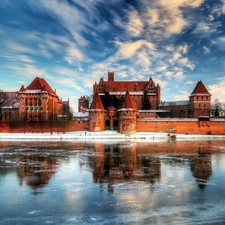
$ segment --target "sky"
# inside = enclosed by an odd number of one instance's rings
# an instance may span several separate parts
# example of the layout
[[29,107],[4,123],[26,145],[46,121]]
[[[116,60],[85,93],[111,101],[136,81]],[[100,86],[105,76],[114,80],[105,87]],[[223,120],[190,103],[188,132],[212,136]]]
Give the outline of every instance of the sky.
[[132,80],[147,81],[151,76],[155,84],[161,85],[161,100],[166,101],[187,100],[198,81],[202,81],[212,95],[212,100],[217,99],[225,103],[225,0],[84,0],[10,0],[0,0],[0,88],[4,91],[18,91],[22,85],[28,86],[36,76],[45,78],[52,88],[56,90],[58,96],[64,100],[70,99],[70,104],[74,111],[77,111],[77,102],[81,95],[91,95],[94,82],[98,82],[102,76],[107,81],[108,71],[114,71],[114,80]]

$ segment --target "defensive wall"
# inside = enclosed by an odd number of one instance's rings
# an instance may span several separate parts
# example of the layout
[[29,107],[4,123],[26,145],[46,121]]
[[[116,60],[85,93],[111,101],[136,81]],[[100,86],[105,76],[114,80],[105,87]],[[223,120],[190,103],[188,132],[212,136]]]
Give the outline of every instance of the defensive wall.
[[36,133],[49,132],[57,132],[62,133],[74,131],[79,131],[88,130],[88,120],[79,121],[74,121],[26,121],[22,121],[0,122],[0,133],[24,133],[29,132],[33,133],[38,132]]
[[[169,133],[190,134],[225,134],[225,118],[213,118],[207,119],[203,118],[195,119],[185,118],[181,119],[169,118],[138,118],[136,124],[137,132],[165,132]],[[8,133],[41,132],[59,132],[61,133],[73,131],[85,131],[89,130],[89,120],[82,120],[64,121],[32,121],[30,122],[22,121],[0,122],[0,132]]]
[[183,118],[185,119],[166,119],[168,118],[163,119],[157,118],[159,119],[144,118],[146,119],[137,119],[137,131],[146,132],[161,132],[176,133],[183,134],[181,133],[198,134],[225,134],[225,119],[223,118],[219,119],[215,119],[211,118],[210,120],[192,119],[187,118],[189,119]]

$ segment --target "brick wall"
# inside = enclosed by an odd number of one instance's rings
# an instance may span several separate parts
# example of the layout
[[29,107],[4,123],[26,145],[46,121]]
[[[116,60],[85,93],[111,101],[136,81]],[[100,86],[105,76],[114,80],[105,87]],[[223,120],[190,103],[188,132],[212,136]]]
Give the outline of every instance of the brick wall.
[[198,121],[197,119],[193,120],[194,119],[186,120],[181,120],[183,119],[177,120],[151,120],[151,121],[140,119],[142,120],[137,120],[137,131],[148,132],[160,132],[177,133],[181,133],[202,134],[225,134],[225,120],[223,121]]
[[[197,119],[181,120],[183,119],[176,120],[166,119],[162,120],[158,119],[159,120],[151,120],[137,119],[137,131],[146,132],[163,132],[174,133],[205,134],[225,134],[225,120],[199,121]],[[33,132],[62,132],[77,131],[88,130],[89,121],[84,121],[71,121],[70,123],[62,121],[42,122],[35,121],[31,122],[0,122],[0,132],[10,133],[14,133]]]
[[61,121],[41,122],[37,121],[27,122],[20,121],[8,122],[0,122],[0,132],[11,133],[22,133],[31,132],[35,133],[35,132],[39,133],[44,132],[60,132],[60,133],[72,131],[77,131],[88,130],[88,121],[83,120],[85,121],[73,121],[69,122]]

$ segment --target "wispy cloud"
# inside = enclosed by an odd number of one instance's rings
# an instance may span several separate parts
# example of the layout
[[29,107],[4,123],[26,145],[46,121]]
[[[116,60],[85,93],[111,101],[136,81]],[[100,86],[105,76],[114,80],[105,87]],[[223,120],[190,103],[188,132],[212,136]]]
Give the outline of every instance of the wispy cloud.
[[205,54],[206,54],[210,53],[210,49],[205,46],[201,47],[203,48]]
[[224,90],[225,84],[225,76],[218,78],[216,83],[216,80],[215,83],[211,85],[209,85],[209,91],[212,95],[212,98],[213,100],[217,98],[220,100],[218,101],[224,102],[225,96],[225,88]]

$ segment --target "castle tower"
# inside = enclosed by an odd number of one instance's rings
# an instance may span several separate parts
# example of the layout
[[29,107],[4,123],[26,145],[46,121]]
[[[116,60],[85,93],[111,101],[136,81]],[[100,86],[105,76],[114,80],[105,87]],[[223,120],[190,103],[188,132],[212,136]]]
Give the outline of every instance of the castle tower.
[[110,82],[114,82],[114,72],[108,72],[108,81]]
[[137,111],[133,101],[128,91],[127,90],[125,97],[124,96],[124,101],[121,108],[118,110],[119,114],[119,132],[128,134],[135,133],[136,131],[136,117]]
[[98,93],[96,91],[91,105],[91,106],[89,110],[89,131],[95,132],[100,131],[104,131],[105,129],[105,110],[103,106],[102,102]]
[[26,118],[25,99],[25,92],[26,90],[24,86],[22,85],[18,93],[19,103],[19,118],[20,120],[24,120]]
[[85,96],[81,96],[78,101],[78,111],[80,112],[84,112],[88,109],[89,105],[89,101],[88,100]]
[[199,81],[191,94],[189,98],[190,104],[190,117],[193,118],[197,118],[200,116],[210,116],[210,109],[211,95],[206,88],[202,82],[203,81]]

